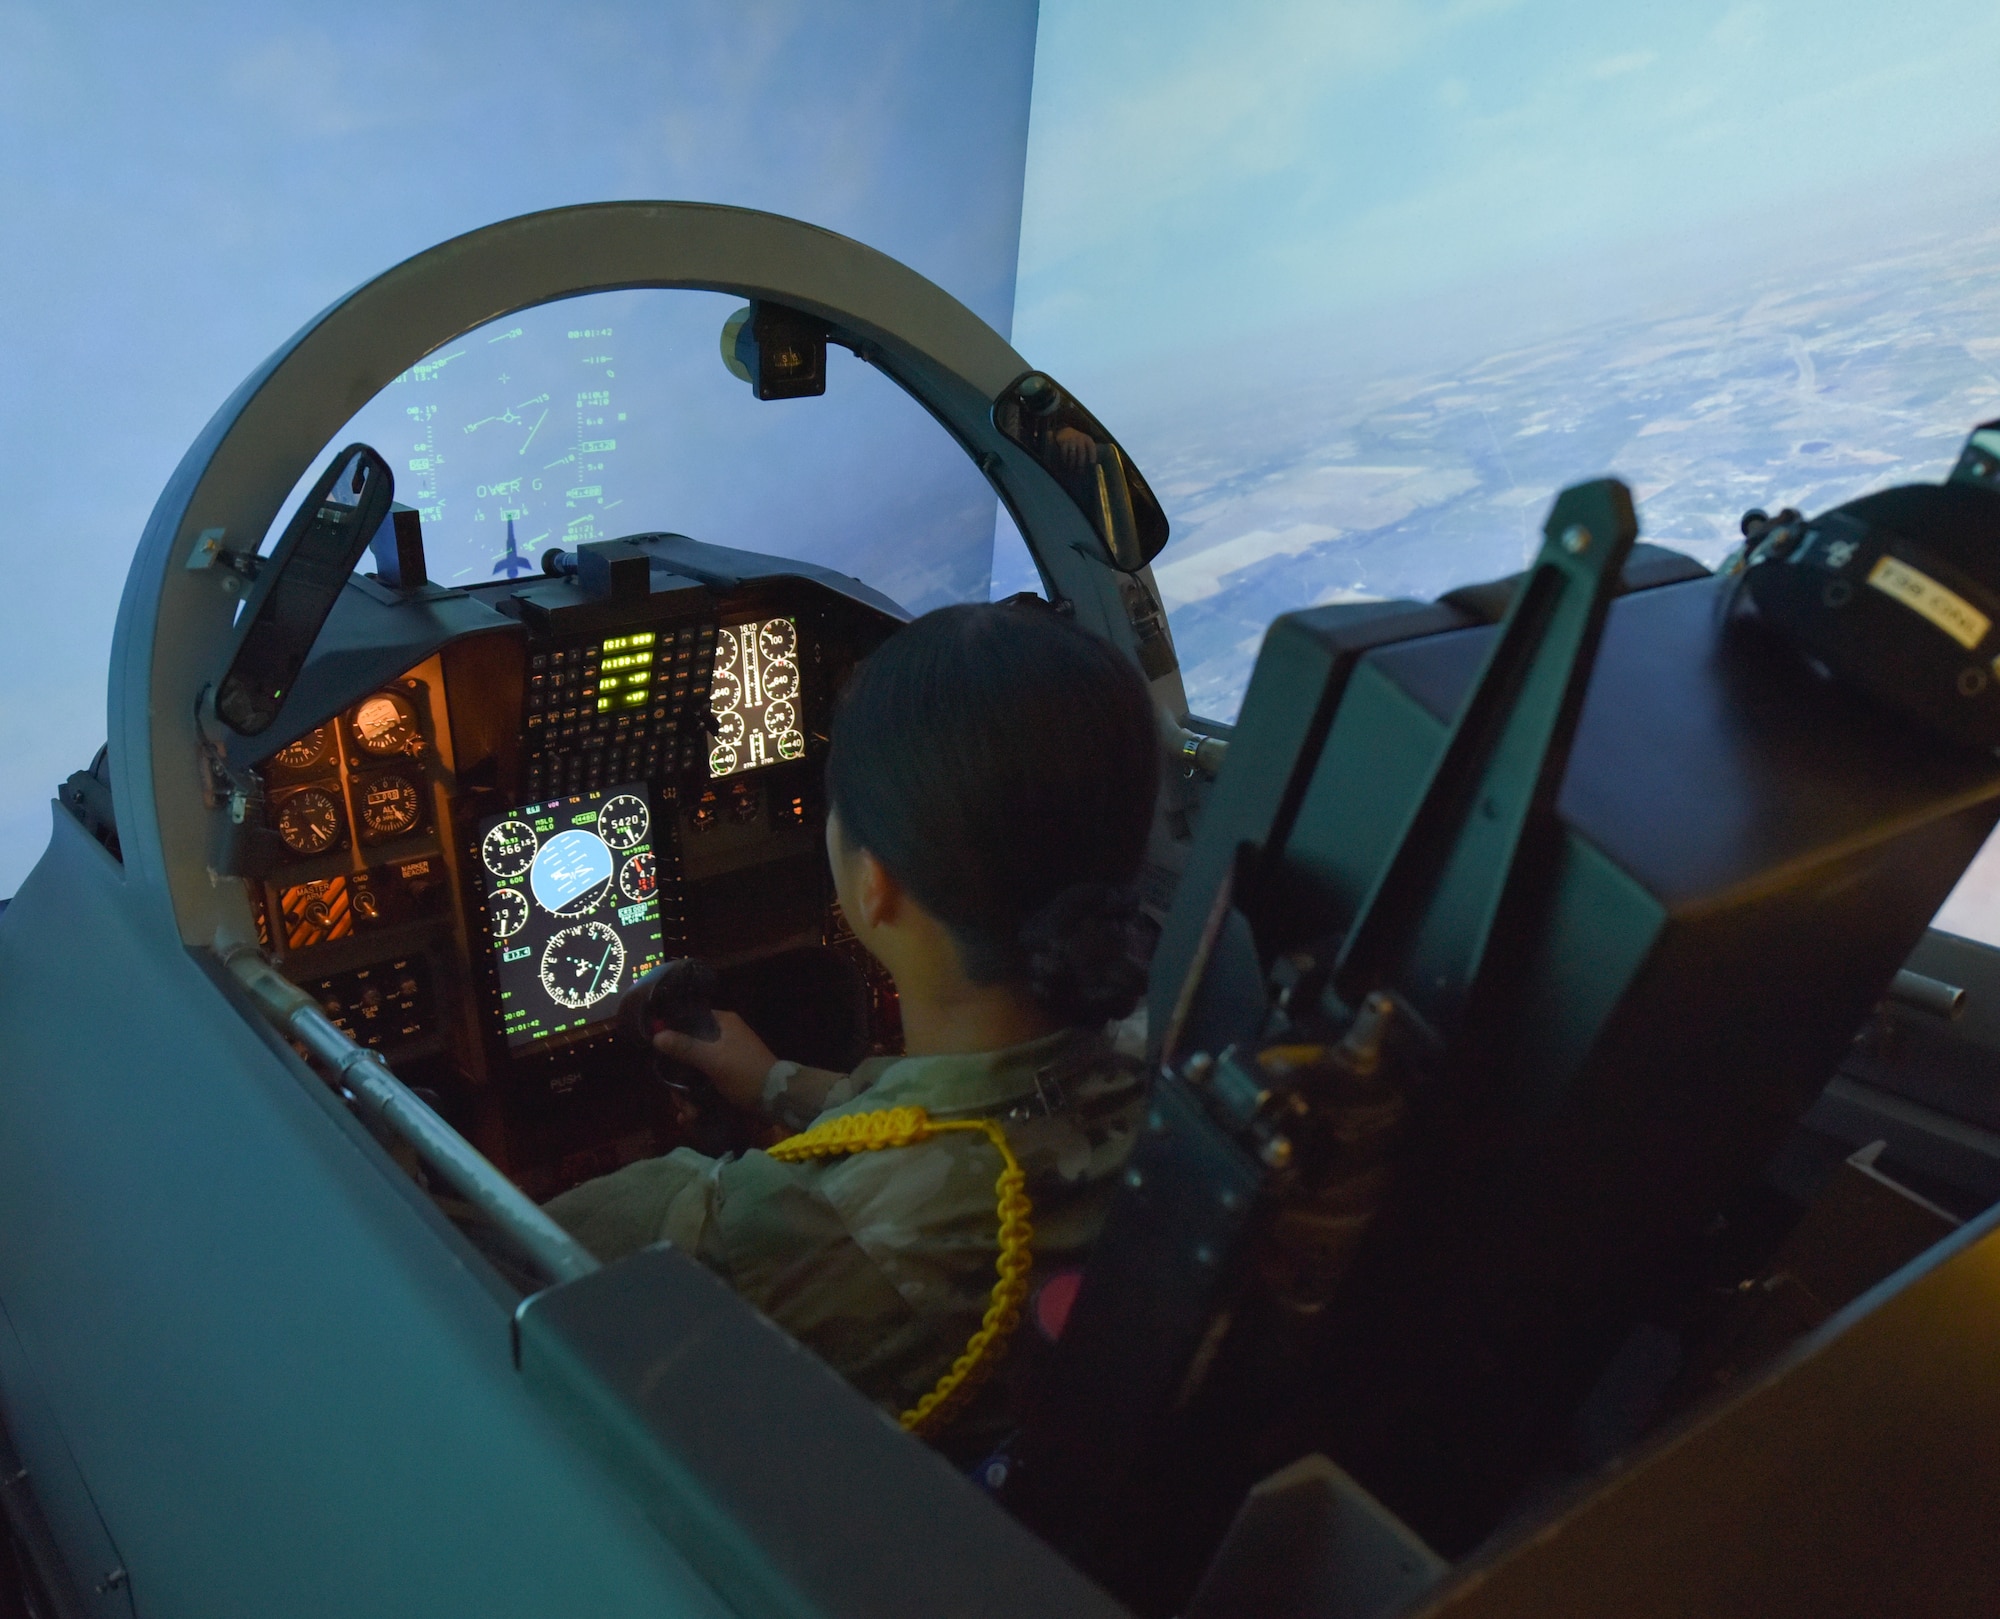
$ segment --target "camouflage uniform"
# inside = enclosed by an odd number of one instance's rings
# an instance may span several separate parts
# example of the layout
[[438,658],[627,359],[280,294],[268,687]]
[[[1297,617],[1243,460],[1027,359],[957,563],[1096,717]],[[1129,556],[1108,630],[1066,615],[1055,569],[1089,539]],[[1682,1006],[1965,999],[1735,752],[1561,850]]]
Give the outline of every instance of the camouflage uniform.
[[[552,1200],[548,1213],[607,1262],[663,1239],[694,1255],[892,1414],[907,1410],[935,1385],[980,1325],[996,1278],[998,1156],[978,1133],[953,1132],[915,1146],[791,1164],[757,1151],[716,1161],[684,1148],[584,1184]],[[941,1436],[944,1450],[969,1463],[983,1456],[1008,1425],[1008,1391],[1035,1325],[1037,1291],[1050,1275],[1077,1267],[1101,1223],[1143,1107],[1139,1070],[1098,1031],[1067,1031],[993,1053],[873,1059],[845,1077],[780,1062],[764,1088],[766,1111],[794,1130],[842,1114],[913,1105],[939,1119],[992,1118],[1001,1122],[1027,1175],[1034,1231],[1030,1305],[1001,1375],[990,1380]]]

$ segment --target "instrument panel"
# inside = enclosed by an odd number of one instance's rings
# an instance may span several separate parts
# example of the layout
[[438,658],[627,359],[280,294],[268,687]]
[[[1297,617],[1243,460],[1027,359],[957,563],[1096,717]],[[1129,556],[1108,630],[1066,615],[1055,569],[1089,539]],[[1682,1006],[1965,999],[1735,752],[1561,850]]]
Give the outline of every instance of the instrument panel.
[[678,626],[632,630],[531,652],[523,726],[527,749],[524,783],[527,793],[597,791],[608,777],[677,777],[695,770],[706,750],[706,716],[718,631],[712,623],[685,623]]
[[496,1019],[506,1044],[515,1051],[540,1042],[569,1043],[615,1016],[621,991],[665,959],[649,788],[641,781],[603,792],[526,805],[489,818],[475,827],[485,897],[488,939],[497,969]]
[[439,756],[430,739],[431,680],[413,676],[369,694],[348,710],[275,751],[261,771],[265,821],[276,845],[263,918],[267,944],[288,955],[444,914],[449,902],[448,877],[436,832]]
[[798,642],[796,619],[778,617],[721,630],[716,646],[711,701],[715,729],[709,755],[709,775],[720,778],[775,763],[803,759],[806,742],[800,726],[801,678],[797,662]]
[[831,706],[851,667],[899,620],[818,580],[790,576],[699,587],[685,578],[624,599],[589,596],[575,581],[497,582],[464,593],[495,608],[497,631],[450,641],[397,678],[356,693],[343,711],[273,751],[257,765],[269,851],[258,885],[266,946],[354,1038],[376,1048],[529,1193],[542,1199],[583,1178],[678,1145],[676,1111],[641,1053],[620,1047],[614,1021],[622,991],[664,958],[694,953],[718,968],[746,1015],[781,1024],[801,1059],[837,1066],[900,1040],[893,989],[840,920],[824,858],[821,768]]

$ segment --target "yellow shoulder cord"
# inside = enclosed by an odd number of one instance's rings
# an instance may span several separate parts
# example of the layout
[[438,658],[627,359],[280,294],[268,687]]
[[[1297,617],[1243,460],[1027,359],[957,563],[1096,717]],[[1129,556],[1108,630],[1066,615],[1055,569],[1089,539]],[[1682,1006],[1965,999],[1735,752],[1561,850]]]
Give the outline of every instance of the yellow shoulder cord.
[[921,1107],[902,1107],[835,1117],[769,1147],[770,1157],[789,1162],[915,1145],[946,1132],[984,1133],[1004,1162],[996,1187],[999,1220],[997,1280],[981,1325],[938,1384],[898,1420],[905,1430],[921,1434],[940,1426],[989,1373],[1020,1322],[1032,1259],[1031,1203],[1025,1192],[1025,1175],[1000,1126],[992,1120],[932,1121]]

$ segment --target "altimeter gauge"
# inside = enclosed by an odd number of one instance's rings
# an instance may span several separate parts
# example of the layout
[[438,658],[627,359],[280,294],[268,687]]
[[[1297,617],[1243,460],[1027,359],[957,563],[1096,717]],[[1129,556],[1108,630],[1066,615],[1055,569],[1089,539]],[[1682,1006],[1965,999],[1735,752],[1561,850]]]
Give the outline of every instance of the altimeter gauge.
[[539,961],[539,981],[551,1000],[566,1009],[582,1011],[617,992],[625,966],[625,948],[617,932],[604,922],[590,921],[560,930],[550,938]]
[[527,822],[517,819],[508,819],[491,828],[483,837],[480,848],[482,860],[492,874],[506,882],[523,876],[533,863],[539,844],[535,831]]
[[644,800],[632,794],[617,794],[606,800],[598,814],[597,827],[602,838],[612,849],[620,851],[629,850],[645,840],[650,830],[650,816]]
[[275,827],[286,846],[301,855],[319,854],[332,847],[340,836],[342,817],[339,801],[327,790],[309,786],[288,796],[277,809]]
[[367,780],[356,790],[364,840],[379,841],[400,836],[416,827],[422,819],[421,796],[416,785],[401,773],[389,772]]
[[532,908],[526,895],[520,889],[504,887],[494,890],[488,897],[489,921],[495,939],[506,939],[521,931],[531,918]]

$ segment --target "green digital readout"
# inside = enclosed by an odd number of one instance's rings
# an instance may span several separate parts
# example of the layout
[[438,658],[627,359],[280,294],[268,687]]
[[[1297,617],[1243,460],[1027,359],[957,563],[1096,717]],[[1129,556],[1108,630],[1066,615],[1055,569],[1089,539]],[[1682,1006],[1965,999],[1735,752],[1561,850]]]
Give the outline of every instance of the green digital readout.
[[654,646],[656,636],[654,632],[640,632],[631,634],[606,638],[601,644],[601,653],[608,654],[622,652],[635,648]]
[[651,677],[650,668],[621,674],[603,675],[599,680],[595,705],[597,711],[602,712],[619,705],[628,706],[642,705],[648,700]]

